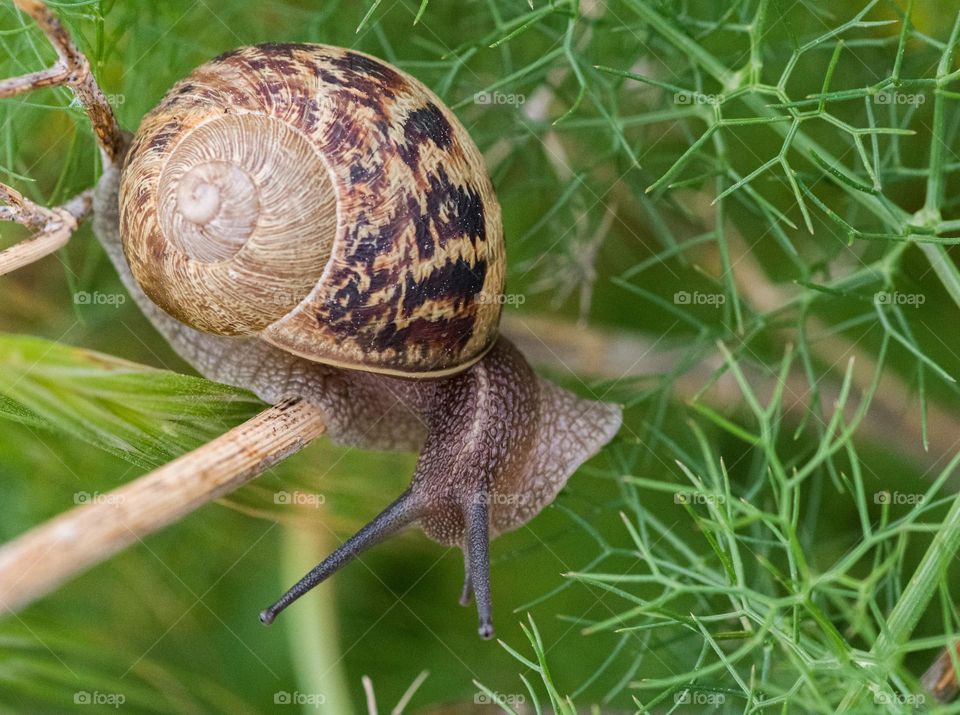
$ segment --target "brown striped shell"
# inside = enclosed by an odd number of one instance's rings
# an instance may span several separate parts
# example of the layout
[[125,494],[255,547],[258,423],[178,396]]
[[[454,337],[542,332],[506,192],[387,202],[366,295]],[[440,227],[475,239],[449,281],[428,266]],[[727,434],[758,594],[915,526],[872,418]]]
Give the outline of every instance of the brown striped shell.
[[252,335],[310,360],[352,368],[417,377],[429,377],[460,371],[479,359],[495,340],[503,290],[505,262],[500,210],[478,149],[452,112],[421,82],[385,62],[351,50],[321,45],[273,44],[238,49],[203,65],[175,86],[143,121],[125,161],[120,192],[120,221],[124,250],[135,278],[154,302],[181,322],[220,335]]

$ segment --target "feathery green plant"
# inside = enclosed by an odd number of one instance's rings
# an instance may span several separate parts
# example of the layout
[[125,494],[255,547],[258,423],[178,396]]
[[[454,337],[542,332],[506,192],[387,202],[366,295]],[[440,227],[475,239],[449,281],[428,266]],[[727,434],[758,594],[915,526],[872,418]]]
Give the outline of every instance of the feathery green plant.
[[[477,645],[462,613],[449,612],[461,567],[454,555],[412,546],[370,556],[370,567],[337,578],[343,668],[358,711],[360,675],[370,673],[384,702],[397,702],[422,668],[431,672],[407,709],[448,700],[498,703],[505,712],[640,710],[652,712],[909,712],[916,704],[935,709],[917,678],[936,653],[960,634],[955,553],[960,539],[957,463],[960,278],[953,246],[960,241],[959,1],[841,0],[827,4],[775,0],[590,0],[358,3],[65,0],[53,3],[87,53],[124,126],[132,129],[169,86],[198,63],[240,44],[272,40],[328,42],[371,51],[421,78],[455,109],[485,152],[503,209],[509,256],[509,292],[524,297],[518,316],[542,312],[650,337],[651,351],[629,355],[627,375],[553,375],[584,395],[619,400],[629,407],[621,439],[573,479],[553,510],[493,546],[501,653]],[[247,611],[277,589],[274,489],[286,483],[273,473],[229,499],[233,511],[199,514],[0,626],[9,657],[0,663],[1,708],[67,707],[76,689],[128,692],[128,709],[271,711],[276,691],[295,691],[307,663],[328,662],[329,648],[311,652],[306,638],[246,628]],[[259,409],[253,398],[192,377],[128,302],[78,303],[77,294],[123,294],[86,228],[60,256],[4,279],[0,345],[0,487],[7,539],[60,510],[79,475],[104,488],[205,440]],[[48,90],[0,104],[0,177],[41,203],[57,203],[96,180],[96,153],[86,121],[65,90]],[[411,457],[363,454],[319,444],[281,469],[285,479],[330,495],[315,528],[376,512],[385,479],[401,483]],[[6,6],[0,10],[0,75],[36,70],[53,57],[38,33]],[[104,656],[79,670],[74,652],[92,645]],[[91,610],[117,628],[106,633],[86,625]],[[127,592],[140,596],[150,612],[132,608]],[[3,246],[24,235],[2,226]],[[204,658],[185,655],[200,642]]]

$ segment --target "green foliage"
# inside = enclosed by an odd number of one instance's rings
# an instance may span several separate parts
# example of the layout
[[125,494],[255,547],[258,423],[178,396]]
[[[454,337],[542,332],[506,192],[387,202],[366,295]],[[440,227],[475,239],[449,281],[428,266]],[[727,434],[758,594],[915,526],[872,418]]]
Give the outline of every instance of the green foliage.
[[[280,519],[315,528],[319,550],[384,505],[383,494],[403,488],[413,457],[360,453],[318,444],[228,500],[231,511],[206,509],[0,626],[9,659],[0,662],[0,708],[67,708],[76,689],[128,693],[131,711],[272,711],[276,691],[347,687],[359,711],[361,674],[370,673],[382,702],[398,702],[422,668],[430,671],[407,710],[435,702],[491,700],[507,712],[637,708],[657,712],[907,712],[922,694],[918,675],[959,631],[956,552],[960,523],[956,467],[960,284],[954,245],[960,241],[960,70],[957,65],[960,1],[840,0],[827,4],[761,0],[593,0],[360,3],[67,0],[56,3],[128,129],[190,68],[236,45],[271,40],[328,42],[371,51],[421,78],[455,109],[485,153],[502,206],[508,245],[510,291],[526,297],[518,316],[544,312],[649,337],[650,349],[628,356],[629,374],[606,374],[603,385],[561,377],[581,394],[617,399],[629,407],[622,438],[574,478],[554,509],[494,544],[494,585],[501,652],[476,642],[469,613],[452,610],[462,569],[457,555],[413,539],[375,553],[326,591],[339,618],[322,620],[324,645],[340,640],[345,687],[307,667],[331,656],[299,633],[263,632],[246,620],[285,584],[275,564]],[[0,350],[0,495],[5,539],[66,508],[75,489],[106,489],[209,438],[260,408],[249,396],[193,378],[127,301],[78,302],[77,294],[124,295],[87,228],[59,256],[3,279]],[[98,161],[87,122],[66,91],[54,88],[0,104],[0,177],[41,203],[54,204],[95,182]],[[53,58],[40,35],[6,5],[0,9],[0,76],[36,70]],[[270,495],[293,484],[328,496],[320,516],[277,508]],[[25,235],[2,225],[3,246]],[[81,667],[80,652],[101,654]]]
[[255,413],[263,404],[250,394],[202,379],[146,367],[115,358],[31,337],[2,335],[0,339],[0,363],[6,368],[0,375],[0,416],[30,427],[50,429],[84,441],[141,467],[157,466],[217,436]]

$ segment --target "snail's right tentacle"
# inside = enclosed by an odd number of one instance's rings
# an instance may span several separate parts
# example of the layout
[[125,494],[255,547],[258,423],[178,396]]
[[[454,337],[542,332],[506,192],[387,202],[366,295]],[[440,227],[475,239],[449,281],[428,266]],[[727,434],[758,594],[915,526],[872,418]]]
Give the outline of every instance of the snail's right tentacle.
[[469,605],[472,599],[473,593],[473,588],[470,569],[469,549],[464,549],[464,582],[461,596],[459,600],[460,605],[465,607]]
[[487,640],[493,637],[494,631],[492,620],[492,600],[490,584],[489,549],[489,515],[486,495],[482,494],[472,501],[465,511],[466,532],[465,547],[465,555],[468,572],[466,586],[472,586],[475,596],[479,622],[478,631],[481,638]]

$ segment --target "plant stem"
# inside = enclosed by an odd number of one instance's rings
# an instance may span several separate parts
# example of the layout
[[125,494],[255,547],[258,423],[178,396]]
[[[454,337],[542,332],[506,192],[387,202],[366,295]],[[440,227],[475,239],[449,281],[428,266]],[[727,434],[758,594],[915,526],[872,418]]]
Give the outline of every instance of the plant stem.
[[[952,506],[914,573],[901,595],[887,620],[886,628],[880,633],[871,651],[876,660],[876,667],[885,665],[896,656],[898,648],[909,638],[926,609],[937,587],[960,545],[960,493],[954,499]],[[838,712],[844,712],[854,705],[862,690],[862,684],[854,684],[849,688]],[[952,472],[960,461],[959,452],[945,469],[944,473]]]
[[[297,675],[297,682],[301,692],[322,695],[323,701],[315,712],[322,713],[352,715],[355,711],[351,700],[341,653],[337,623],[335,589],[329,584],[324,588],[316,589],[311,598],[311,607],[292,609],[286,621],[293,665]],[[320,531],[286,527],[283,534],[282,569],[283,588],[297,580],[333,549],[329,539]]]
[[273,406],[214,440],[134,481],[73,509],[39,526],[0,548],[0,614],[13,613],[54,590],[58,586],[148,535],[194,511],[202,505],[232,491],[256,477],[274,464],[297,451],[325,431],[325,426],[319,409],[305,402],[292,399]]

